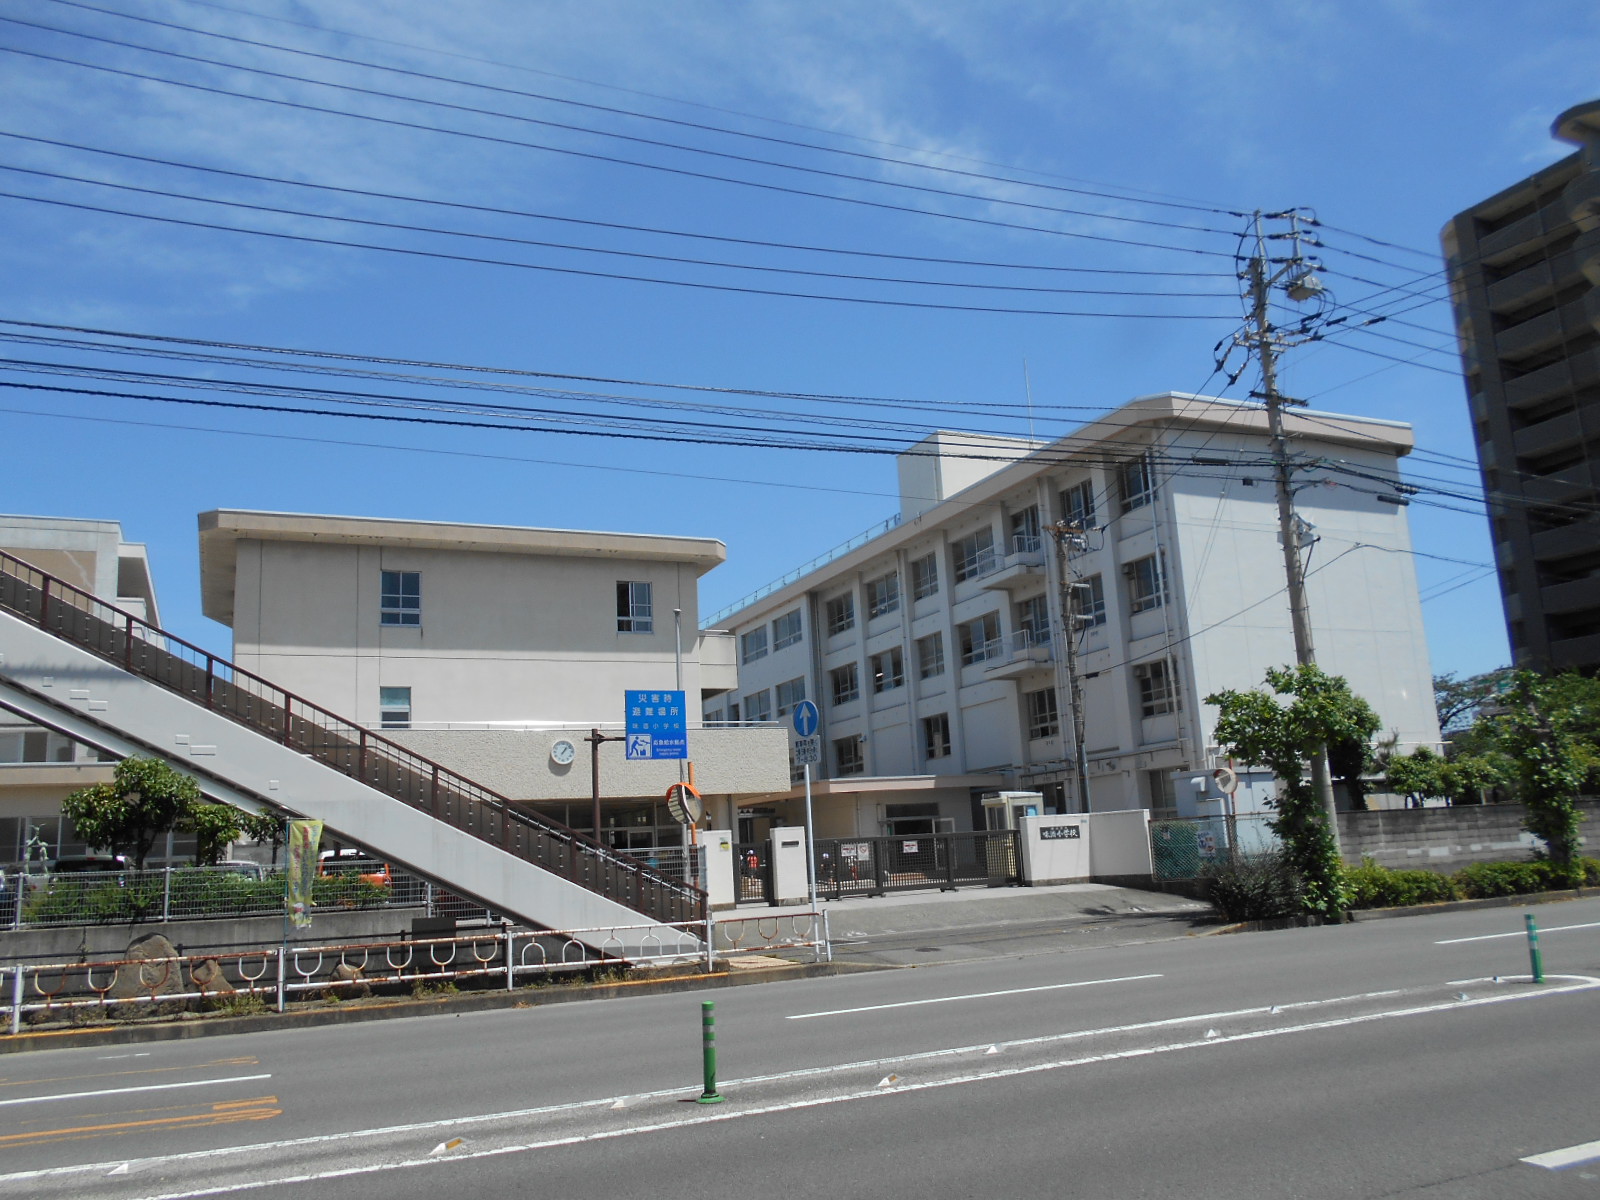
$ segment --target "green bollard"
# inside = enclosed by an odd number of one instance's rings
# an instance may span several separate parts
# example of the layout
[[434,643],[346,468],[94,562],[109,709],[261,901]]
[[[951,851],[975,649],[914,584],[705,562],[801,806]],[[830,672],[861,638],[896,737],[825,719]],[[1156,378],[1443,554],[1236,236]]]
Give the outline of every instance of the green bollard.
[[1541,952],[1539,948],[1538,931],[1534,915],[1528,912],[1525,919],[1532,975],[1532,979],[1535,984],[1540,984],[1544,982],[1544,977]]
[[716,1067],[714,1001],[702,1001],[703,1052],[703,1091],[697,1102],[701,1104],[713,1104],[722,1102],[724,1098],[716,1092]]

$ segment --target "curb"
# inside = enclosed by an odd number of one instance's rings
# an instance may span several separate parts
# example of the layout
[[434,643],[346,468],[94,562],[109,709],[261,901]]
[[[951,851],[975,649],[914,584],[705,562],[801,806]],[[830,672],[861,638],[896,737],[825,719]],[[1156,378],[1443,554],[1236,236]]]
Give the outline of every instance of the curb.
[[425,1016],[441,1016],[581,1002],[613,1000],[638,995],[656,995],[725,988],[900,968],[863,964],[829,962],[718,971],[714,974],[569,986],[522,987],[517,989],[461,993],[422,1000],[401,998],[359,1006],[348,1004],[239,1017],[194,1017],[63,1030],[0,1035],[0,1055],[42,1050],[161,1042],[279,1030],[293,1030]]
[[[1453,912],[1547,904],[1596,897],[1596,888],[1579,888],[1508,896],[1492,897],[1381,909],[1352,910],[1346,914],[1348,923],[1426,916]],[[1296,918],[1282,918],[1271,920],[1242,922],[1226,925],[1211,931],[1210,935],[1262,932],[1314,927]]]

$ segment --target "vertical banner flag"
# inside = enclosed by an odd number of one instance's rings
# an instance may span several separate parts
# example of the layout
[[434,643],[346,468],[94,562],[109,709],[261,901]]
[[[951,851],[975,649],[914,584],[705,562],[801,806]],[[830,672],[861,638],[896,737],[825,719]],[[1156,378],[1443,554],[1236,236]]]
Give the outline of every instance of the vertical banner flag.
[[318,861],[318,849],[324,824],[321,820],[298,819],[290,821],[287,848],[287,871],[286,902],[291,923],[298,928],[310,927],[312,920],[312,896]]

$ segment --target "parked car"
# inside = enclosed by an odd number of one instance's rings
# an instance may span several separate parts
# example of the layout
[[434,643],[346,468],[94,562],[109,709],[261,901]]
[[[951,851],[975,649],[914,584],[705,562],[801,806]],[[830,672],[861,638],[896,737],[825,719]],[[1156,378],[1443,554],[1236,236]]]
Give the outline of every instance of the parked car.
[[355,876],[364,882],[388,889],[393,884],[391,865],[357,848],[343,848],[338,850],[322,851],[319,855],[319,876]]
[[50,875],[58,875],[86,873],[118,872],[130,870],[133,866],[132,860],[125,855],[115,854],[85,854],[64,856],[51,861],[46,869]]
[[210,865],[207,869],[214,872],[240,875],[251,880],[261,880],[266,878],[267,870],[262,864],[240,860],[226,860]]

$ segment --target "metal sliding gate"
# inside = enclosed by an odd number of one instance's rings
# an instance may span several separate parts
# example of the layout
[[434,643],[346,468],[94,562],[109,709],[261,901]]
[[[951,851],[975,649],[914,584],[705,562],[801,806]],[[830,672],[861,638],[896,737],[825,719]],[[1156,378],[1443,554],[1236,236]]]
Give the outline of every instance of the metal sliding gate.
[[770,847],[769,843],[750,842],[735,844],[735,876],[736,902],[772,904],[774,900]]
[[1019,881],[1017,831],[1005,830],[816,840],[819,895],[835,899],[848,895],[877,895],[896,890],[953,890],[962,886],[1005,886]]

